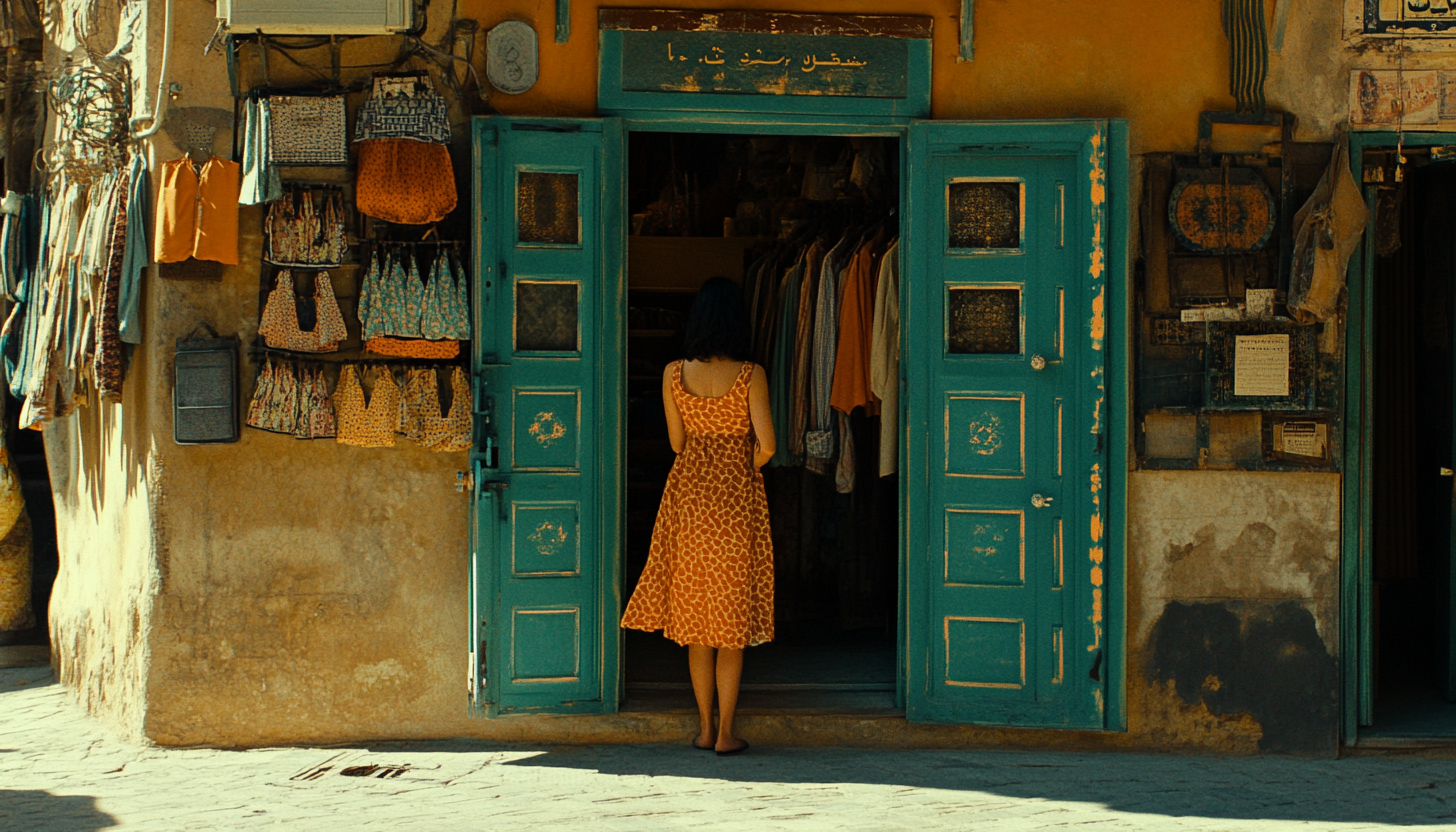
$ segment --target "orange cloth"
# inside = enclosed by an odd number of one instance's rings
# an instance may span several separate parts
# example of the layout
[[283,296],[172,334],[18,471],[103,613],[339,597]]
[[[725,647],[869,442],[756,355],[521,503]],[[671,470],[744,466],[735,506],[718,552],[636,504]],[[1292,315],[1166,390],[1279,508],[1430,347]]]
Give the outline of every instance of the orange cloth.
[[405,339],[389,337],[369,338],[364,345],[365,352],[400,357],[424,359],[449,359],[457,357],[460,352],[460,341],[433,341],[418,339]]
[[774,574],[768,510],[762,475],[753,465],[754,445],[748,399],[753,363],[745,363],[731,391],[718,398],[695,397],[681,386],[681,361],[673,370],[672,393],[686,428],[686,443],[671,469],[653,531],[648,560],[622,620],[621,627],[651,631],[660,629],[674,642],[736,649],[764,643],[774,637]]
[[439,221],[455,209],[458,199],[448,146],[405,139],[376,139],[358,142],[358,165],[356,181],[356,207],[361,213],[390,222],[404,224],[425,224]]
[[238,232],[240,165],[212,155],[198,172],[189,156],[163,163],[156,212],[154,260],[163,263],[180,262],[191,258],[235,265],[239,261]]
[[883,231],[856,252],[846,273],[839,319],[839,334],[830,402],[835,410],[848,414],[856,407],[864,407],[867,415],[879,415],[879,400],[871,390],[871,354],[877,254],[883,241]]

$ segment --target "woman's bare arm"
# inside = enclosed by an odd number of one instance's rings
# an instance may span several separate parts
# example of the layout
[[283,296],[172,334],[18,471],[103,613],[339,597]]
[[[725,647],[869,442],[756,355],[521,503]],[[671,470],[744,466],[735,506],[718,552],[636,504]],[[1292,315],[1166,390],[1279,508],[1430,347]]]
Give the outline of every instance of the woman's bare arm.
[[749,395],[749,404],[752,427],[758,443],[754,461],[755,468],[760,468],[772,458],[776,450],[776,439],[773,426],[770,405],[768,380],[765,370],[760,366],[755,365],[751,377]]
[[676,362],[666,367],[663,377],[662,396],[671,447],[675,453],[681,453],[685,444],[685,430],[684,423],[673,394],[673,374],[676,366]]

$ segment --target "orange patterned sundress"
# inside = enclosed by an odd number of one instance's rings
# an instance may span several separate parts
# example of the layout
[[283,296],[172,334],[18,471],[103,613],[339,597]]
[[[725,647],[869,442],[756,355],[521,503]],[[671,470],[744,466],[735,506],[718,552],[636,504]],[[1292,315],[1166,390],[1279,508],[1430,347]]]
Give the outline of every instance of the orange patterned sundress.
[[774,581],[769,516],[762,474],[752,465],[755,446],[748,402],[753,363],[745,363],[732,388],[720,398],[695,397],[682,387],[680,362],[674,367],[671,391],[686,428],[686,443],[670,471],[653,531],[648,562],[624,614],[621,627],[662,632],[676,643],[737,649],[769,642],[774,636]]

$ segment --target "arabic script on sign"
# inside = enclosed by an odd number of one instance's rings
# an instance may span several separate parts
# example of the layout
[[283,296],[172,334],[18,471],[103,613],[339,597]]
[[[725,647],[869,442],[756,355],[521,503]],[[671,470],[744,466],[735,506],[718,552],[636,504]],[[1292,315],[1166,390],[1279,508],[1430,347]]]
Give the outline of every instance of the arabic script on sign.
[[[869,60],[861,60],[856,56],[842,57],[836,52],[830,51],[827,57],[822,58],[817,54],[805,54],[797,64],[802,72],[812,72],[821,67],[842,67],[855,68],[868,66]],[[717,66],[727,64],[730,59],[725,50],[718,46],[710,46],[705,54],[694,56],[679,51],[675,52],[673,42],[668,42],[667,46],[668,62],[695,62],[700,64]],[[751,53],[746,51],[734,60],[738,66],[788,66],[794,63],[788,55],[765,54],[763,49],[755,49]]]

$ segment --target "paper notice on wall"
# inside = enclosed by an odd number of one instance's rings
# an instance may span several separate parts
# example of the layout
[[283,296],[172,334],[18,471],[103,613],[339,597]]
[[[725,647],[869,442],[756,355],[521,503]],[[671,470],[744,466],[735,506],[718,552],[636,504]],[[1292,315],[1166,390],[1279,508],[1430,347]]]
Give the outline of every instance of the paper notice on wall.
[[1236,336],[1233,396],[1264,397],[1288,397],[1289,391],[1290,336],[1286,334]]
[[1309,421],[1282,422],[1275,425],[1275,447],[1284,454],[1323,459],[1326,455],[1326,443],[1327,429],[1325,424]]

